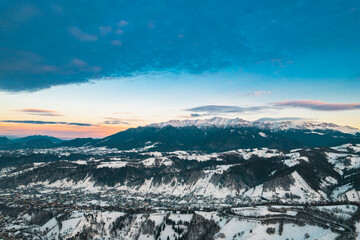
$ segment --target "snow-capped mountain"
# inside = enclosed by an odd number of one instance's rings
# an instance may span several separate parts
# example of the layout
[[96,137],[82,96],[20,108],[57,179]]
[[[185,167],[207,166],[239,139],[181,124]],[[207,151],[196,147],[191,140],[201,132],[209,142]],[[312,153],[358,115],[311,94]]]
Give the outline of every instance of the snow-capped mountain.
[[253,126],[256,126],[260,128],[273,130],[274,131],[278,131],[294,129],[301,130],[320,130],[324,131],[328,130],[342,132],[342,133],[351,134],[356,135],[354,134],[360,133],[359,129],[347,126],[341,126],[331,123],[318,122],[314,121],[293,120],[289,120],[285,121],[279,120],[276,121],[262,120],[261,119],[254,122],[253,121]]
[[331,123],[325,123],[313,121],[295,120],[280,120],[264,119],[260,119],[256,121],[249,121],[238,118],[232,119],[218,117],[214,117],[210,119],[183,120],[171,120],[167,122],[156,123],[148,125],[147,127],[152,127],[163,128],[169,126],[175,127],[177,128],[194,126],[198,128],[207,128],[212,127],[223,128],[234,127],[232,128],[241,127],[257,127],[261,129],[265,129],[275,131],[280,131],[292,129],[303,130],[331,130],[340,132],[344,133],[353,134],[360,133],[359,129],[346,126],[341,126]]
[[271,148],[288,149],[308,147],[329,147],[349,143],[360,143],[360,133],[358,129],[348,127],[344,127],[329,123],[322,123],[306,121],[267,121],[260,120],[252,122],[237,118],[231,119],[215,117],[210,119],[200,120],[174,120],[166,122],[153,124],[143,127],[129,129],[99,140],[92,143],[92,146],[101,146],[112,147],[120,149],[129,149],[143,147],[147,145],[156,143],[156,150],[163,151],[190,150],[200,150],[212,152],[223,151],[241,148],[260,148],[264,147]]
[[232,119],[216,117],[209,119],[186,120],[171,120],[167,122],[155,123],[148,125],[148,127],[153,127],[162,128],[168,126],[176,127],[177,128],[194,126],[198,128],[215,127],[221,128],[234,127],[248,127],[252,126],[252,122],[238,118]]
[[265,147],[272,148],[289,149],[307,147],[330,147],[348,143],[360,143],[360,130],[355,128],[341,126],[330,123],[323,123],[312,121],[260,119],[256,121],[249,121],[238,118],[232,119],[215,117],[210,119],[184,120],[173,120],[166,122],[150,124],[144,127],[131,128],[107,137],[100,139],[85,138],[66,141],[59,143],[50,142],[46,139],[38,139],[26,142],[14,143],[7,141],[0,142],[0,149],[18,149],[41,148],[94,146],[96,147],[101,146],[126,150],[145,147],[152,144],[156,144],[156,150],[163,151],[190,150],[200,150],[213,152],[230,150],[241,148],[260,148]]

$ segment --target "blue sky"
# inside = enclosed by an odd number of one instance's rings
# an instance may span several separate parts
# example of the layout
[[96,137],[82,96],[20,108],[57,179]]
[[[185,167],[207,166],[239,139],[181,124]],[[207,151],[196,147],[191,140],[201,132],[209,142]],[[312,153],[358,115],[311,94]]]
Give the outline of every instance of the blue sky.
[[[130,127],[176,118],[205,117],[216,115],[254,120],[263,117],[299,117],[360,127],[359,101],[360,79],[360,1],[200,1],[0,1],[0,93],[1,135],[26,135],[32,133],[46,133],[69,138],[80,134],[98,137]],[[208,105],[219,107],[209,112]],[[73,124],[85,124],[81,130]],[[224,109],[239,109],[224,113]]]

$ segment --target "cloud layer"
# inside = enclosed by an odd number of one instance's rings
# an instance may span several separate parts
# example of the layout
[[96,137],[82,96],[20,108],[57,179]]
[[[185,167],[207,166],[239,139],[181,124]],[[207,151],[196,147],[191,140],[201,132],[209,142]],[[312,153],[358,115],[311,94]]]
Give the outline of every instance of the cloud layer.
[[[267,108],[269,107],[263,106],[243,107],[236,106],[222,105],[204,105],[206,106],[201,106],[193,108],[186,109],[186,111],[198,113],[218,114],[231,113],[239,113],[248,112],[259,111]],[[196,116],[196,114],[191,115],[194,116]]]
[[250,73],[259,73],[265,76],[305,77],[309,78],[324,77],[335,77],[342,78],[358,73],[360,63],[354,56],[360,55],[360,25],[355,23],[360,21],[359,2],[353,1],[332,0],[325,2],[317,2],[306,0],[301,2],[280,0],[272,1],[240,1],[230,0],[225,3],[219,0],[175,1],[127,1],[123,0],[111,1],[21,1],[1,1],[0,9],[0,90],[11,91],[33,91],[58,85],[87,82],[91,79],[104,79],[108,77],[124,77],[155,72],[188,73],[196,74],[228,70],[237,71],[241,70]]
[[285,101],[277,102],[273,103],[274,106],[281,107],[287,107],[302,108],[321,111],[336,111],[349,110],[353,110],[360,109],[360,103],[328,103],[316,100],[297,100],[293,101]]
[[235,113],[258,112],[264,110],[276,110],[288,108],[301,108],[319,111],[335,111],[356,110],[360,110],[360,103],[328,103],[320,101],[314,100],[296,100],[292,101],[287,101],[275,102],[267,105],[261,106],[242,107],[238,106],[224,105],[207,105],[191,108],[184,110],[191,113],[190,116],[193,117],[199,117],[213,115],[218,115],[231,113]]
[[35,125],[44,124],[48,124],[52,125],[57,124],[75,126],[93,126],[93,124],[84,123],[68,122],[62,122],[48,121],[30,120],[0,120],[0,122],[9,123],[16,123],[33,124],[37,124]]
[[103,124],[110,125],[131,125],[128,122],[118,118],[108,117],[107,116],[106,121],[103,122]]
[[20,110],[15,110],[17,111],[33,115],[48,116],[61,116],[63,115],[59,113],[59,112],[51,110],[37,109],[18,109]]

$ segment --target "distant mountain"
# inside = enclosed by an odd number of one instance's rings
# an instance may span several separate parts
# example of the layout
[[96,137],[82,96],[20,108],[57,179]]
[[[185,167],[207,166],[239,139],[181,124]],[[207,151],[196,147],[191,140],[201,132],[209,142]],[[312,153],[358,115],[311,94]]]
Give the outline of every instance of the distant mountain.
[[77,147],[90,145],[94,143],[95,143],[96,140],[92,138],[77,138],[70,140],[61,142],[61,143],[56,146],[61,147],[65,147],[63,146],[70,147]]
[[55,145],[54,143],[47,139],[43,139],[39,138],[41,139],[36,139],[25,142],[13,142],[10,144],[0,146],[0,149],[5,150],[26,149],[31,148],[31,149],[36,148],[45,148],[54,147]]
[[242,148],[261,148],[263,147],[281,149],[307,148],[320,147],[330,147],[350,143],[360,143],[360,130],[355,128],[341,126],[330,123],[322,123],[311,121],[289,120],[284,121],[271,119],[261,119],[253,122],[237,118],[233,119],[214,117],[214,118],[202,120],[173,120],[166,122],[156,123],[143,127],[132,128],[101,139],[85,138],[78,138],[66,141],[49,136],[36,135],[12,140],[5,138],[0,138],[0,149],[44,148],[61,147],[101,146],[123,150],[130,150],[136,148],[142,148],[154,145],[152,150],[163,151],[188,150],[199,150],[209,152],[216,152]]
[[21,138],[14,139],[12,142],[17,143],[25,143],[30,141],[43,139],[48,140],[51,142],[56,144],[59,143],[63,142],[64,140],[50,136],[44,135],[31,135],[33,136],[29,136]]
[[12,143],[12,141],[6,137],[0,137],[0,147],[6,145],[8,145]]
[[360,133],[359,129],[348,127],[344,127],[329,123],[324,123],[301,121],[257,121],[251,122],[237,118],[233,119],[219,118],[217,117],[205,120],[183,120],[185,121],[174,120],[167,122],[153,124],[143,127],[129,129],[99,140],[94,142],[91,146],[101,146],[112,147],[125,150],[128,149],[144,147],[148,145],[155,144],[155,150],[162,151],[185,150],[200,150],[213,152],[224,151],[241,148],[259,148],[264,147],[282,149],[288,149],[312,147],[329,147],[349,143],[360,143]]
[[0,137],[0,149],[5,150],[23,149],[32,148],[45,148],[54,147],[55,145],[60,143],[64,141],[64,140],[50,136],[44,135],[34,135],[32,136],[26,136],[28,137],[19,138],[11,140],[5,137]]

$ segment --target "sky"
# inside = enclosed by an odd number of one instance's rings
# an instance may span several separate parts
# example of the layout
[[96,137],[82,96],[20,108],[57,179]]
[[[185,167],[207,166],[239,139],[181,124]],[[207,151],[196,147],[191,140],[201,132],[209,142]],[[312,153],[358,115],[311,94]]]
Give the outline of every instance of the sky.
[[206,118],[217,116],[231,118],[237,117],[253,121],[261,118],[300,119],[333,123],[360,128],[360,2],[355,0],[304,1],[234,1],[206,0],[104,1],[66,0],[62,1],[28,0],[0,1],[0,135],[15,137],[39,134],[50,135],[66,139],[78,137],[103,137],[130,128],[161,121]]

